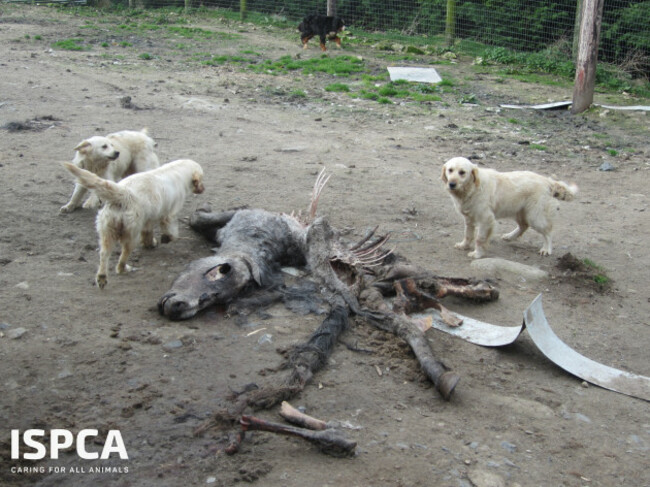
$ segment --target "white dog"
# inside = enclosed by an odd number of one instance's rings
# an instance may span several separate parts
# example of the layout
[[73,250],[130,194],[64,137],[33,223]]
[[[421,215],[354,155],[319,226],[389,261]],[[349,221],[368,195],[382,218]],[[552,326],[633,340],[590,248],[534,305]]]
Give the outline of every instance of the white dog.
[[154,229],[155,224],[160,224],[162,234],[161,241],[165,244],[178,236],[178,229],[176,218],[190,192],[197,194],[204,192],[202,167],[193,160],[178,160],[165,164],[158,168],[129,176],[116,183],[102,178],[71,163],[63,164],[77,179],[78,183],[89,189],[93,189],[105,204],[96,217],[96,226],[100,242],[100,262],[95,281],[100,289],[107,285],[107,271],[110,255],[115,243],[120,242],[122,250],[115,272],[122,273],[132,270],[126,263],[140,236],[143,245],[150,248],[155,246]]
[[516,229],[502,236],[504,240],[515,240],[531,227],[544,236],[544,243],[539,252],[542,255],[552,255],[552,241],[551,236],[554,214],[560,209],[556,200],[571,201],[578,192],[578,187],[574,184],[569,184],[528,171],[498,172],[496,170],[480,168],[464,157],[457,157],[449,160],[443,165],[441,178],[451,195],[456,208],[462,215],[465,221],[464,240],[456,244],[456,248],[469,249],[474,242],[474,250],[467,254],[474,259],[484,256],[497,219],[506,218],[513,218],[518,224]]
[[[147,130],[143,129],[139,131],[122,131],[104,136],[94,136],[84,140],[75,147],[76,152],[72,164],[89,171],[105,179],[116,182],[132,174],[159,167],[159,161],[154,151],[155,143],[147,134]],[[59,210],[63,213],[70,213],[79,207],[87,189],[80,184],[76,184],[69,202]],[[84,208],[97,209],[100,203],[97,195],[93,194],[83,204]]]

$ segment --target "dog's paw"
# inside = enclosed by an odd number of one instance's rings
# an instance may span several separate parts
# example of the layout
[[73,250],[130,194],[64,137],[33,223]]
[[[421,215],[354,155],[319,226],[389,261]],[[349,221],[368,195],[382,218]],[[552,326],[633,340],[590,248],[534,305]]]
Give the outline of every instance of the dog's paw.
[[59,209],[60,213],[64,214],[73,212],[76,208],[75,206],[70,204],[66,204]]
[[466,250],[470,248],[471,244],[465,241],[463,241],[455,244],[455,248],[463,250]]
[[115,268],[115,272],[118,274],[123,274],[133,272],[138,269],[128,264],[124,264],[122,267],[119,263]]
[[552,251],[544,247],[543,247],[538,252],[540,256],[548,256],[552,255]]
[[[143,247],[148,249],[152,249],[156,247],[158,243],[156,238],[154,237],[149,238],[151,239],[142,239],[142,243]],[[164,236],[162,236],[161,239],[164,244]]]
[[104,289],[108,281],[107,279],[107,275],[105,274],[98,274],[96,277],[96,282],[97,286],[101,289]]
[[475,251],[472,251],[467,254],[469,258],[477,259],[482,258],[484,255],[484,253],[478,250],[473,250]]
[[93,210],[98,209],[100,205],[100,200],[94,195],[90,197],[89,197],[82,205],[84,209],[88,209]]

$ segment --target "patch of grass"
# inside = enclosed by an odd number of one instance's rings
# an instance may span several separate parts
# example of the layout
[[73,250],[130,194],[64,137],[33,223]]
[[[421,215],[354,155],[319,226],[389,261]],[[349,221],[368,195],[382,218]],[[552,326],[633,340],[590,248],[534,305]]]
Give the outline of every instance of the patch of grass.
[[250,69],[256,72],[272,74],[284,74],[294,71],[301,71],[305,74],[319,73],[323,73],[335,76],[347,77],[354,73],[362,72],[365,68],[364,62],[356,57],[346,55],[331,57],[324,55],[322,57],[303,60],[301,59],[295,59],[290,56],[284,56],[275,61],[266,60],[262,63],[251,65]]
[[547,147],[543,145],[539,144],[531,144],[528,146],[532,149],[542,151],[546,151],[547,149]]
[[592,269],[599,271],[604,271],[604,268],[600,265],[598,264],[594,261],[588,258],[584,258],[582,261],[583,264]]
[[325,87],[325,91],[332,92],[350,92],[350,88],[347,84],[341,83],[333,83]]
[[385,81],[389,76],[387,72],[381,72],[383,73],[377,75],[363,74],[361,78],[365,82],[371,83],[377,81]]
[[153,56],[151,54],[147,53],[141,53],[138,57],[143,60],[152,60],[153,58]]
[[412,91],[411,92],[411,96],[415,101],[424,102],[441,101],[440,90],[437,85],[433,85],[424,83],[411,84]]
[[161,26],[153,24],[145,23],[143,23],[136,26],[136,29],[140,31],[157,31],[161,30]]
[[83,45],[83,39],[79,38],[70,38],[72,39],[67,39],[59,41],[54,42],[52,45],[53,48],[64,50],[73,51],[81,51],[89,49]]
[[366,90],[361,90],[358,94],[360,98],[365,99],[373,100],[375,101],[379,99],[379,95],[375,92]]
[[227,64],[246,64],[251,62],[251,60],[245,57],[232,55],[222,55],[216,56],[209,54],[198,54],[194,56],[196,57],[203,58],[202,64],[215,66]]
[[570,56],[558,49],[550,48],[543,51],[532,53],[517,52],[503,47],[490,47],[485,49],[479,59],[474,62],[479,65],[500,64],[516,66],[522,73],[532,73],[539,72],[559,75],[565,77],[572,78],[575,73],[575,68]]
[[241,35],[237,34],[206,30],[201,28],[178,26],[168,26],[167,28],[168,32],[185,38],[192,39],[228,40],[233,40],[240,39]]
[[607,285],[610,281],[610,280],[607,276],[600,274],[596,274],[593,278],[596,283],[602,286]]
[[[474,64],[478,66],[499,65],[508,67],[501,68],[500,72],[526,82],[560,86],[572,83],[575,76],[575,66],[571,59],[570,46],[566,43],[559,43],[538,52],[519,52],[503,47],[486,47],[475,59]],[[604,63],[598,63],[596,73],[596,83],[599,89],[608,91],[632,93],[641,97],[650,97],[650,82],[634,83],[630,75],[618,67]],[[557,79],[541,76],[540,74],[552,75],[560,79]]]
[[611,156],[615,157],[619,155],[619,152],[617,150],[613,149],[607,149],[607,153]]
[[373,100],[382,103],[391,103],[395,99],[399,99],[408,100],[416,102],[426,102],[441,101],[440,90],[437,86],[425,83],[414,83],[403,80],[392,81],[384,84],[378,85],[372,82],[374,78],[370,76],[364,76],[363,87],[358,93],[351,95],[359,98]]
[[99,26],[93,23],[87,23],[81,26],[80,25],[80,29],[89,30],[99,30],[100,28]]
[[592,260],[588,258],[582,260],[583,264],[595,272],[592,278],[594,282],[601,286],[605,286],[611,282],[611,279],[607,276],[603,267]]
[[378,88],[378,93],[381,97],[385,97],[404,98],[409,96],[410,92],[402,83],[390,82]]
[[478,98],[475,94],[472,93],[468,94],[463,94],[459,101],[460,104],[478,104],[479,102]]

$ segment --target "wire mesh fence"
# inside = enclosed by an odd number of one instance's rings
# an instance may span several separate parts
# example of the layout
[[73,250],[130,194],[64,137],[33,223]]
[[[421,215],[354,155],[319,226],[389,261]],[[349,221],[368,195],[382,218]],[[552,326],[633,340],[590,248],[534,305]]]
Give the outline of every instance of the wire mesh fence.
[[[460,39],[476,41],[487,45],[508,48],[519,51],[538,51],[554,47],[570,56],[575,52],[579,27],[579,6],[582,0],[439,0],[89,0],[89,2],[147,8],[170,7],[212,8],[261,13],[295,21],[311,13],[326,14],[334,6],[336,14],[344,19],[348,27],[374,31],[391,31],[406,35],[442,36],[448,42]],[[650,77],[650,1],[607,0],[604,4],[599,50],[599,60],[618,65],[632,75]]]

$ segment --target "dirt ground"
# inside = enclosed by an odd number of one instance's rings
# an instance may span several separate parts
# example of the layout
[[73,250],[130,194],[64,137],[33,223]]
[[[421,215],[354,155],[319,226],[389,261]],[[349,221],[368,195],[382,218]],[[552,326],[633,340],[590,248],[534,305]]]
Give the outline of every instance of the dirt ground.
[[[583,115],[501,109],[500,103],[542,103],[570,98],[570,87],[531,84],[473,71],[470,58],[437,67],[442,76],[458,82],[441,102],[381,104],[323,90],[335,80],[327,75],[258,75],[235,66],[205,66],[191,60],[168,38],[151,33],[116,35],[119,18],[90,19],[101,28],[86,29],[89,19],[45,8],[0,5],[0,229],[1,485],[147,486],[228,485],[243,483],[267,486],[649,486],[650,410],[647,402],[589,385],[561,370],[540,353],[525,332],[513,345],[500,349],[481,348],[433,329],[426,333],[438,357],[462,377],[450,402],[444,401],[422,375],[412,353],[400,340],[356,319],[343,339],[373,353],[359,353],[339,344],[326,367],[292,403],[318,418],[348,422],[359,427],[345,432],[358,443],[355,457],[338,460],[301,441],[259,432],[246,439],[239,454],[228,456],[218,451],[219,431],[196,437],[192,432],[227,402],[227,394],[248,384],[272,380],[282,359],[277,350],[304,339],[320,324],[321,316],[297,316],[279,305],[242,327],[219,311],[208,311],[187,322],[171,322],[157,314],[156,303],[188,261],[210,254],[212,247],[187,227],[188,216],[202,203],[221,209],[244,205],[284,212],[306,208],[315,175],[323,168],[333,175],[320,201],[319,213],[353,239],[375,225],[392,232],[400,254],[442,276],[476,276],[470,259],[452,245],[462,238],[462,223],[439,179],[442,162],[459,154],[500,170],[529,169],[579,184],[579,199],[563,204],[556,224],[554,256],[539,257],[540,236],[532,231],[515,244],[494,239],[489,255],[541,268],[550,276],[536,282],[503,272],[494,277],[502,293],[498,302],[480,305],[448,299],[450,309],[497,325],[517,326],[527,305],[541,292],[547,317],[559,337],[583,355],[619,369],[650,376],[649,195],[650,131],[646,113],[595,109]],[[131,259],[138,271],[120,277],[112,273],[103,292],[92,284],[98,260],[93,211],[59,214],[74,186],[60,162],[72,159],[75,145],[88,136],[145,127],[157,142],[161,161],[190,157],[204,165],[206,192],[189,200],[183,210],[180,240],[149,250],[139,248]],[[99,429],[98,452],[108,430],[120,430],[129,459],[83,460],[70,448],[57,459],[11,460],[10,429]],[[217,54],[253,48],[271,60],[284,55],[321,56],[315,42],[302,52],[297,36],[254,26],[213,20],[196,25],[221,32],[238,32],[238,40],[199,47]],[[603,287],[556,265],[565,253],[597,263],[611,280]],[[344,44],[343,53],[361,56],[379,72],[390,62],[370,48]],[[94,40],[93,49],[79,52],[51,49],[52,42],[76,37]],[[596,102],[639,104],[638,100],[597,95]],[[258,412],[263,417],[281,422],[276,410]],[[457,103],[465,95],[472,95],[475,104]],[[107,473],[90,472],[97,466],[110,467]],[[598,170],[607,161],[614,171]],[[504,221],[500,234],[513,224]]]

